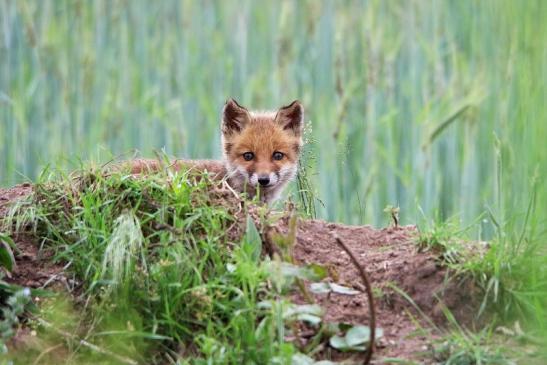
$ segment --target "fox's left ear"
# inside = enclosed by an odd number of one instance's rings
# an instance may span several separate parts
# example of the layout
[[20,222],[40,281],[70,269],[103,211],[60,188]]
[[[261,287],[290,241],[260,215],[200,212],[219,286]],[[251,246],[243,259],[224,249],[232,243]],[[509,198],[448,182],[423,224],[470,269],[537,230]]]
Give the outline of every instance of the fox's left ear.
[[301,136],[303,128],[304,108],[297,99],[290,104],[279,109],[275,117],[275,121],[282,126],[284,130],[288,130],[293,131],[296,136]]
[[222,131],[224,135],[229,135],[233,133],[237,133],[241,132],[250,121],[251,117],[247,109],[239,104],[232,97],[226,101],[222,113]]

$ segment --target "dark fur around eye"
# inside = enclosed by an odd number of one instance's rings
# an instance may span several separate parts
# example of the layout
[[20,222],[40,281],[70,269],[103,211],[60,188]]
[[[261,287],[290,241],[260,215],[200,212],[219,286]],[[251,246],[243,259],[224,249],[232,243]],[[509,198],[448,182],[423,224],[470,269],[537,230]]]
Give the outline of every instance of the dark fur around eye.
[[250,152],[247,152],[243,153],[243,158],[247,161],[251,161],[254,157],[254,153]]
[[277,151],[275,152],[274,152],[272,156],[274,160],[279,160],[283,159],[284,155],[283,153]]

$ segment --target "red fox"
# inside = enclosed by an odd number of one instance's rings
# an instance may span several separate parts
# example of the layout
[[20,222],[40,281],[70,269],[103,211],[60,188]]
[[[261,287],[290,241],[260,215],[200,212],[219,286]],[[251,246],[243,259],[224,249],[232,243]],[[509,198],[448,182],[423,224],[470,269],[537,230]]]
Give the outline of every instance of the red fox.
[[[277,199],[279,195],[288,182],[296,176],[302,143],[304,109],[300,102],[295,100],[290,104],[272,112],[262,112],[250,111],[239,104],[233,99],[229,99],[225,104],[222,112],[221,125],[223,157],[223,161],[207,160],[177,160],[173,166],[176,171],[182,168],[194,168],[201,171],[207,170],[217,179],[226,179],[227,183],[236,191],[240,193],[246,192],[251,197],[258,193],[261,201],[269,203]],[[132,173],[144,173],[151,170],[157,170],[161,168],[159,161],[138,159],[131,162]]]

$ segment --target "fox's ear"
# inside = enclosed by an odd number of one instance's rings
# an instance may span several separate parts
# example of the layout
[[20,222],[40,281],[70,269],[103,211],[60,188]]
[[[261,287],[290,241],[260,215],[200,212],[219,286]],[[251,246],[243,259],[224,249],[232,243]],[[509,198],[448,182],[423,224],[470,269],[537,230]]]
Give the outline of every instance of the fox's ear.
[[222,130],[223,134],[227,135],[240,132],[244,128],[246,124],[250,122],[251,117],[247,109],[237,103],[234,99],[230,98],[226,102],[223,108],[222,115]]
[[296,136],[301,136],[303,128],[304,108],[297,99],[290,104],[279,109],[274,120],[282,126],[284,130],[289,130],[293,131]]

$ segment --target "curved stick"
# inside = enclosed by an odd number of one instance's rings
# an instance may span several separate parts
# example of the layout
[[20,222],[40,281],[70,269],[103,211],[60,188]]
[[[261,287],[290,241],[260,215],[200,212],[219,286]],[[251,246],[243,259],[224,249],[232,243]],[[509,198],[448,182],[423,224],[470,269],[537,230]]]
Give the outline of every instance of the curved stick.
[[363,365],[369,365],[374,349],[376,318],[373,294],[369,279],[363,267],[359,263],[357,259],[351,250],[347,246],[338,236],[337,234],[333,234],[333,236],[340,247],[349,255],[352,262],[359,272],[362,280],[365,287],[369,305],[370,319],[370,330],[369,345],[368,349]]

